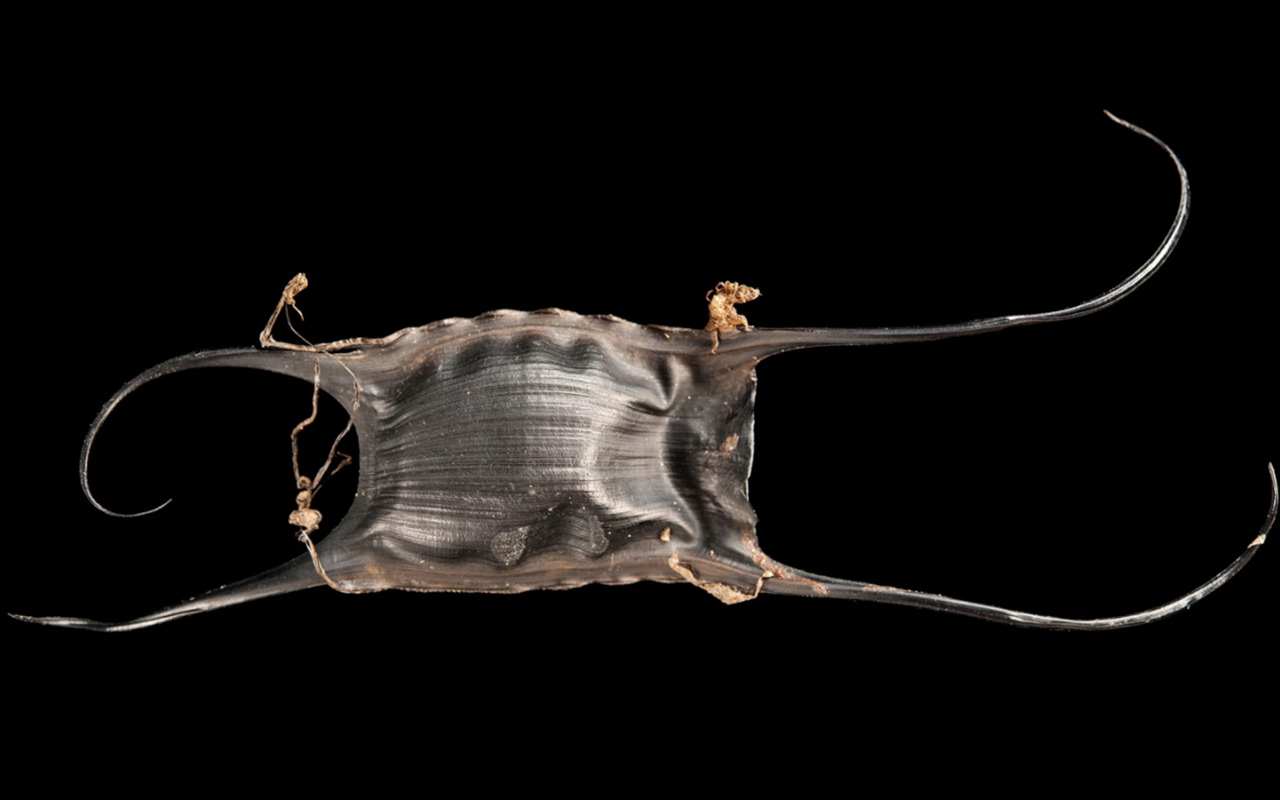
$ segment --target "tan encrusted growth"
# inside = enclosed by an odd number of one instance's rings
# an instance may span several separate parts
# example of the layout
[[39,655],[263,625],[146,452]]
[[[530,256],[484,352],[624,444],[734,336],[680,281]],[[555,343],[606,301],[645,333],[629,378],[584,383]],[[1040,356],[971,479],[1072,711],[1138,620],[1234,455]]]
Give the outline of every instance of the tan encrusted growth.
[[735,587],[721,583],[705,583],[699,580],[693,570],[680,564],[678,554],[673,552],[669,558],[668,563],[669,567],[682,576],[689,582],[701,588],[724,603],[730,605],[739,603],[754,599],[758,596],[765,579],[773,577],[773,573],[765,570],[758,579],[752,593],[746,593]]
[[760,547],[753,530],[748,526],[743,526],[740,531],[744,545],[752,557],[753,562],[772,577],[786,581],[793,581],[807,584],[818,596],[825,596],[829,594],[829,589],[820,582],[807,578],[796,577],[789,568],[767,556]]
[[260,345],[265,348],[280,348],[293,349],[297,347],[276,341],[273,336],[273,329],[282,311],[288,306],[293,307],[301,319],[303,316],[301,310],[297,305],[296,296],[308,287],[308,281],[305,273],[298,273],[286,285],[274,310],[259,337]]
[[735,304],[747,302],[760,297],[760,290],[733,282],[722,282],[706,295],[709,306],[709,320],[704,329],[713,333],[713,353],[718,349],[719,333],[733,331],[740,327],[749,329],[748,319],[736,310]]
[[322,519],[322,512],[303,504],[310,502],[310,491],[299,492],[298,500],[299,508],[291,513],[289,519],[289,523],[303,529],[300,533],[309,534],[317,530]]
[[[358,391],[347,427],[334,442],[328,457],[314,479],[300,473],[298,457],[299,453],[298,436],[303,430],[315,421],[318,415],[318,400],[321,379],[319,363],[316,363],[311,415],[295,426],[291,433],[293,471],[298,492],[295,499],[298,509],[290,513],[289,522],[300,528],[296,535],[309,551],[316,571],[330,587],[343,592],[349,591],[331,579],[320,560],[310,534],[317,530],[322,519],[322,513],[310,506],[322,479],[337,455],[342,459],[333,470],[333,474],[351,463],[351,457],[336,452],[337,445],[350,429],[359,400]],[[301,278],[301,288],[305,286],[305,276],[300,274],[290,285],[291,288]],[[285,293],[286,298],[292,296],[288,287]]]
[[260,345],[265,349],[282,349],[315,353],[334,352],[362,347],[375,347],[384,345],[398,337],[399,333],[380,338],[351,338],[322,344],[296,344],[288,342],[282,342],[274,338],[273,330],[281,314],[289,306],[303,319],[303,315],[296,301],[296,296],[310,285],[304,273],[298,273],[285,287],[277,304],[259,338]]
[[[318,529],[323,517],[320,511],[310,506],[327,472],[330,476],[352,463],[351,457],[337,451],[338,444],[353,428],[356,412],[359,408],[362,388],[351,368],[329,355],[351,376],[353,383],[353,398],[346,426],[333,442],[327,457],[313,479],[302,474],[299,465],[299,435],[318,417],[318,401],[321,384],[320,363],[315,364],[311,414],[292,429],[291,436],[293,472],[298,493],[295,498],[297,509],[290,514],[289,522],[299,528],[296,538],[305,545],[311,557],[314,568],[327,585],[341,592],[358,593],[363,590],[347,590],[329,576],[322,563],[310,535]],[[272,333],[281,313],[290,306],[302,317],[295,298],[309,285],[305,273],[298,273],[285,287],[277,304],[259,338],[261,347],[318,353],[324,353],[360,344],[376,344],[382,340],[353,339],[319,345],[300,345],[278,342]],[[335,456],[339,459],[335,466]]]

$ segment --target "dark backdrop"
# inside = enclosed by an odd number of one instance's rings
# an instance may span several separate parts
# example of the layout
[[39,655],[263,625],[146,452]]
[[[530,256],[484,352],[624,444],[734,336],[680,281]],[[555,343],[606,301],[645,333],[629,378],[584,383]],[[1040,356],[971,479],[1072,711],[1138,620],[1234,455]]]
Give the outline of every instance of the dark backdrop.
[[[1275,283],[1258,191],[1256,123],[1209,106],[1149,104],[1139,97],[991,98],[960,80],[911,94],[834,90],[838,80],[691,81],[633,75],[585,80],[494,74],[477,86],[437,76],[410,94],[404,82],[344,81],[336,72],[287,83],[211,71],[141,80],[84,73],[37,127],[31,160],[43,176],[26,204],[38,247],[24,258],[32,287],[6,295],[31,320],[10,337],[22,378],[9,384],[18,475],[10,489],[29,516],[11,533],[5,611],[126,619],[253,573],[294,556],[287,430],[308,411],[307,384],[266,375],[207,370],[160,381],[124,404],[95,452],[94,484],[120,510],[175,502],[144,520],[114,520],[93,512],[78,489],[76,465],[83,434],[100,406],[122,382],[162,360],[198,349],[253,345],[284,283],[299,270],[309,275],[303,332],[316,341],[383,334],[445,317],[552,306],[649,323],[701,327],[704,292],[723,279],[759,286],[765,295],[743,309],[757,326],[924,325],[1066,307],[1105,291],[1138,267],[1168,230],[1177,202],[1176,171],[1160,149],[1106,120],[1103,106],[1164,138],[1186,163],[1193,189],[1191,222],[1170,263],[1131,298],[1089,319],[942,343],[812,351],[776,357],[760,367],[752,498],[762,545],[772,557],[810,570],[1064,616],[1120,615],[1167,601],[1213,576],[1252,540],[1268,506],[1267,461],[1277,459],[1273,391]],[[1147,668],[1227,663],[1247,672],[1275,627],[1275,556],[1265,550],[1234,582],[1190,611],[1143,629],[1099,634],[1040,632],[873,604],[772,597],[728,608],[690,586],[649,584],[500,596],[300,593],[115,637],[0,622],[8,647],[37,685],[51,665],[75,665],[95,696],[111,695],[110,674],[137,686],[251,686],[289,698],[309,687],[329,709],[351,694],[429,696],[431,686],[462,685],[494,705],[531,697],[619,713],[630,703],[675,715],[759,692],[760,702],[729,704],[741,725],[771,702],[857,717],[856,697],[946,686],[964,671],[984,675],[983,692],[1084,675],[1141,692]],[[321,507],[332,522],[355,483],[333,483]]]

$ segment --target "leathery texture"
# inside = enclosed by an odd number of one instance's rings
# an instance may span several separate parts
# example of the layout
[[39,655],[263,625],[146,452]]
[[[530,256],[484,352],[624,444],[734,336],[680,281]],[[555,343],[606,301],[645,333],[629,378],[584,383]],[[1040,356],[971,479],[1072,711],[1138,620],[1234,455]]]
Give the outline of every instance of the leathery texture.
[[1033,627],[1104,629],[1142,624],[1186,608],[1232,578],[1264,542],[1278,506],[1274,480],[1269,518],[1241,556],[1199,588],[1157,608],[1120,617],[1086,620],[1042,616],[903,589],[825,577],[777,565],[759,550],[747,488],[752,462],[755,365],[768,356],[803,347],[875,344],[943,339],[1084,316],[1114,304],[1152,276],[1172,251],[1186,223],[1189,196],[1186,174],[1173,152],[1144,130],[1116,121],[1161,146],[1178,167],[1182,193],[1175,221],[1152,257],[1121,284],[1090,301],[1057,311],[922,328],[828,329],[748,329],[738,322],[712,332],[638,325],[615,318],[558,311],[494,313],[411,328],[382,339],[198,353],[171,360],[136,377],[109,401],[94,424],[81,456],[81,477],[87,495],[89,457],[94,434],[115,406],[136,388],[166,374],[200,367],[237,366],[269,370],[312,382],[350,411],[361,449],[358,491],[349,512],[316,546],[284,565],[165,610],[120,624],[65,617],[20,618],[36,622],[101,630],[133,629],[261,597],[327,584],[349,592],[401,589],[504,592],[643,580],[693,582],[730,603],[764,592],[854,598],[930,608]]

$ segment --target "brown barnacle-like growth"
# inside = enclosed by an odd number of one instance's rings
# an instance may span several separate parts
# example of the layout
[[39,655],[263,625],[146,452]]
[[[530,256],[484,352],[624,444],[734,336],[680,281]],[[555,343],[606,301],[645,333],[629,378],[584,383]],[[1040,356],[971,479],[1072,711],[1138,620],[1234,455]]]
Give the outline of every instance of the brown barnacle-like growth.
[[713,341],[712,352],[717,352],[721,333],[732,332],[740,328],[749,329],[748,319],[736,310],[736,304],[743,303],[759,298],[760,290],[733,282],[721,282],[707,294],[709,309],[709,319],[704,329],[711,332]]
[[253,367],[293,376],[313,384],[312,415],[293,431],[294,444],[315,415],[315,400],[322,389],[347,409],[360,446],[358,491],[348,513],[317,542],[311,536],[329,525],[311,505],[332,463],[341,463],[335,440],[325,465],[312,477],[295,473],[293,522],[307,551],[277,568],[152,614],[118,624],[66,617],[19,617],[32,622],[109,631],[134,629],[263,597],[324,585],[349,593],[387,590],[505,592],[641,581],[692,582],[730,604],[768,593],[861,599],[928,608],[1031,627],[1102,630],[1143,624],[1185,608],[1231,579],[1261,546],[1278,510],[1274,469],[1270,510],[1261,532],[1237,559],[1199,588],[1158,608],[1113,618],[1082,620],[1036,615],[914,591],[817,575],[776,563],[760,550],[746,486],[752,461],[756,366],[762,359],[798,348],[936,340],[1071,319],[1096,312],[1124,297],[1153,275],[1173,250],[1188,217],[1187,173],[1171,150],[1147,131],[1111,118],[1164,149],[1178,170],[1182,188],[1174,222],[1154,254],[1121,284],[1089,301],[1057,311],[983,319],[936,327],[853,329],[750,329],[734,306],[756,296],[756,290],[724,282],[708,297],[711,318],[705,330],[670,328],[563,312],[496,312],[472,319],[442,321],[376,338],[311,345],[277,341],[272,332],[281,313],[291,313],[307,280],[301,274],[289,283],[259,340],[263,348],[196,353],[161,364],[126,384],[99,413],[82,448],[80,467],[84,494],[104,513],[88,488],[91,447],[102,423],[125,396],[157,377],[200,367]]

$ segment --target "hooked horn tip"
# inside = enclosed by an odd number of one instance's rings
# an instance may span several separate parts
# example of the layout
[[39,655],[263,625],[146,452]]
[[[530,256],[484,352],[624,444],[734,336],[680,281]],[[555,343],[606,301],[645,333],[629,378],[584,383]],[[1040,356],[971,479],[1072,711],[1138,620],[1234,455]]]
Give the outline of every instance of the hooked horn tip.
[[1103,109],[1104,114],[1110,119],[1118,124],[1128,127],[1133,127],[1130,123],[1118,117],[1108,110]]
[[129,631],[158,624],[172,619],[197,613],[205,609],[195,608],[176,608],[118,623],[100,621],[86,618],[55,616],[36,616],[8,613],[8,616],[19,621],[36,624],[105,632],[118,632]]
[[96,509],[109,516],[119,518],[136,518],[146,516],[158,512],[167,506],[172,502],[172,498],[168,499],[159,505],[151,509],[139,512],[125,513],[117,512],[107,508],[90,495],[89,499]]
[[7,616],[20,622],[65,627],[89,627],[85,624],[92,621],[77,618],[61,617],[47,617],[19,614],[10,612]]

